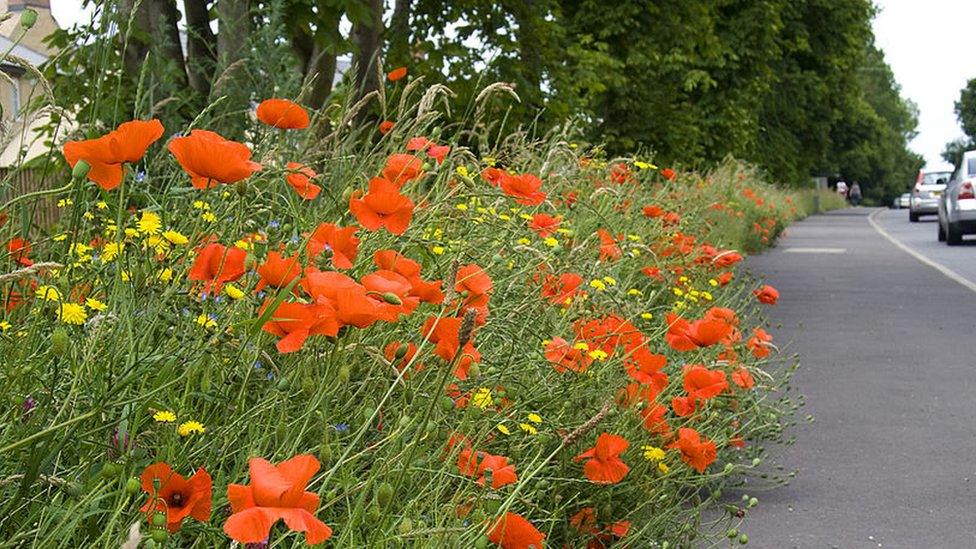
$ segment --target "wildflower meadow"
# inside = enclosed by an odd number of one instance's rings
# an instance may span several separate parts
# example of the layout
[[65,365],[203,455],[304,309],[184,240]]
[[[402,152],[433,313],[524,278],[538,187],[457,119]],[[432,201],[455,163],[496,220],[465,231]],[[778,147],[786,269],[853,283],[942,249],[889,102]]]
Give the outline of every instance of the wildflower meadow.
[[[788,383],[798,364],[762,317],[780,295],[742,267],[745,256],[772,245],[790,222],[809,213],[809,196],[775,188],[755,168],[731,158],[708,170],[656,165],[653,153],[612,157],[568,122],[541,134],[528,129],[499,132],[497,103],[518,102],[518,91],[503,83],[488,85],[467,105],[451,105],[451,89],[412,77],[409,67],[388,67],[376,100],[383,118],[363,121],[360,102],[326,113],[302,107],[302,90],[254,99],[254,108],[225,111],[217,100],[181,127],[165,126],[148,107],[121,118],[111,127],[82,123],[68,139],[51,144],[52,186],[0,204],[0,289],[4,305],[0,331],[0,418],[0,547],[491,547],[646,547],[731,546],[748,543],[749,509],[762,502],[760,491],[790,480],[790,473],[770,461],[769,448],[790,442],[784,434],[803,402]],[[32,212],[45,200],[56,201],[60,220],[50,228],[32,224]],[[245,129],[233,139],[220,134],[227,120]]]

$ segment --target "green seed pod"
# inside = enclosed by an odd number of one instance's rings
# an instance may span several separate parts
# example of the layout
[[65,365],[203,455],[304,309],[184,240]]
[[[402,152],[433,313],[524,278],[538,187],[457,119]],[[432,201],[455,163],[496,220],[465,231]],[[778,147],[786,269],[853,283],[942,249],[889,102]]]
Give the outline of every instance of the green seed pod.
[[440,406],[443,411],[448,412],[454,409],[455,405],[454,401],[450,397],[444,396],[441,397],[439,402]]
[[758,499],[754,497],[751,497],[748,503],[749,508],[754,507],[757,505],[758,505]]
[[406,428],[411,424],[412,420],[412,418],[408,415],[402,415],[398,420],[398,426],[401,428]]
[[476,540],[474,545],[475,549],[485,549],[488,547],[490,540],[486,535],[482,535]]
[[407,354],[410,348],[406,345],[398,345],[395,352],[395,357],[396,361],[401,361]]
[[724,471],[723,469],[724,474],[730,474],[734,469],[734,464],[730,463],[727,463],[724,467]]
[[739,534],[738,530],[734,528],[730,528],[727,532],[727,536],[729,539],[733,539],[737,537]]
[[161,544],[167,541],[169,536],[168,532],[164,529],[154,529],[151,535],[151,539],[155,542]]
[[378,522],[382,518],[382,514],[381,510],[378,505],[371,505],[367,512],[367,517],[370,521],[374,522]]
[[166,526],[167,522],[167,517],[165,513],[153,513],[151,520],[151,524],[156,527],[161,528]]
[[279,380],[276,386],[277,390],[281,392],[287,392],[289,389],[289,381],[287,377],[283,377],[279,379]]
[[475,378],[480,377],[481,373],[478,363],[472,363],[469,368],[469,376]]
[[349,364],[344,364],[340,366],[337,377],[340,382],[344,384],[349,382],[351,376],[351,372]]
[[35,24],[37,20],[38,15],[36,11],[28,8],[22,14],[20,20],[20,26],[24,29],[31,29]]
[[749,540],[748,536],[745,534],[741,534],[739,537],[739,543],[744,545],[748,544]]
[[400,523],[398,527],[398,532],[402,535],[408,535],[413,529],[413,521],[409,518],[404,518]]
[[753,467],[757,467],[761,464],[762,460],[761,459],[757,457],[752,460],[752,465]]
[[81,180],[86,178],[90,170],[90,165],[84,160],[79,160],[75,165],[72,170],[72,178],[76,180]]
[[118,477],[120,470],[119,466],[112,462],[108,462],[103,465],[99,473],[102,478],[106,480],[110,480],[115,479]]
[[384,292],[382,295],[384,301],[389,304],[398,305],[402,305],[402,300],[399,296],[392,292]]
[[322,463],[329,463],[333,455],[331,446],[328,442],[324,442],[320,445],[318,454],[320,459]]
[[394,492],[392,485],[385,482],[378,487],[376,494],[376,502],[381,507],[387,507],[393,498]]
[[138,494],[141,490],[141,485],[140,480],[134,477],[132,477],[127,480],[125,487],[125,492],[130,495],[134,495]]
[[78,483],[72,482],[67,482],[61,487],[64,491],[69,497],[76,498],[82,495],[82,491],[81,487]]
[[342,199],[343,203],[348,203],[354,191],[351,187],[345,187],[347,188],[343,189],[342,195]]
[[235,185],[238,195],[243,197],[247,195],[248,189],[246,180],[241,180]]
[[50,347],[52,355],[59,357],[64,357],[70,346],[70,339],[66,330],[62,327],[58,327],[51,333],[51,343]]

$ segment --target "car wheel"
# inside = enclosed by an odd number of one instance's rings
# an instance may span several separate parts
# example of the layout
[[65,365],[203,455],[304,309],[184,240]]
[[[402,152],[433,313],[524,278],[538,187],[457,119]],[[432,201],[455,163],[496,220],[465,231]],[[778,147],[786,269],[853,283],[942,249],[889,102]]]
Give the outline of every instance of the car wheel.
[[910,222],[918,222],[919,220],[919,216],[920,215],[915,212],[910,211],[909,214],[909,218]]
[[960,245],[962,242],[962,232],[956,227],[952,223],[948,223],[946,233],[946,241],[947,245],[952,246]]
[[941,242],[945,242],[947,238],[946,233],[940,221],[938,224],[938,241]]

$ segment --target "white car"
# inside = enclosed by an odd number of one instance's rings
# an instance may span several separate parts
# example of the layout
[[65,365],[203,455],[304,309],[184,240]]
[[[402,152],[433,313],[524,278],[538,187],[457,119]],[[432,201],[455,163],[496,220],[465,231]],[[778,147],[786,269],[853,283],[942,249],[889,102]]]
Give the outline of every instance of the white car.
[[944,191],[952,175],[952,167],[944,166],[919,171],[918,177],[910,197],[909,212],[909,221],[918,222],[921,215],[938,215],[939,198]]
[[938,241],[944,241],[951,246],[962,244],[963,234],[976,234],[976,150],[965,152],[959,167],[953,175],[938,204]]

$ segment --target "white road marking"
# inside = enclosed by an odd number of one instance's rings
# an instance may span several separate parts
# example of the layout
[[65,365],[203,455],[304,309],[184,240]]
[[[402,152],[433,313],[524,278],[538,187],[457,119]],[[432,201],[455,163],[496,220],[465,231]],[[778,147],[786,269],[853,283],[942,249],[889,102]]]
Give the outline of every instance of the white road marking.
[[868,220],[870,224],[877,232],[903,251],[907,253],[921,262],[935,269],[943,274],[947,277],[972,291],[976,293],[976,284],[949,268],[927,257],[899,241],[884,229],[875,219],[879,215],[886,210],[880,209],[868,216]]
[[782,252],[789,253],[820,254],[842,254],[847,252],[847,248],[811,247],[791,247],[789,248],[784,248]]

